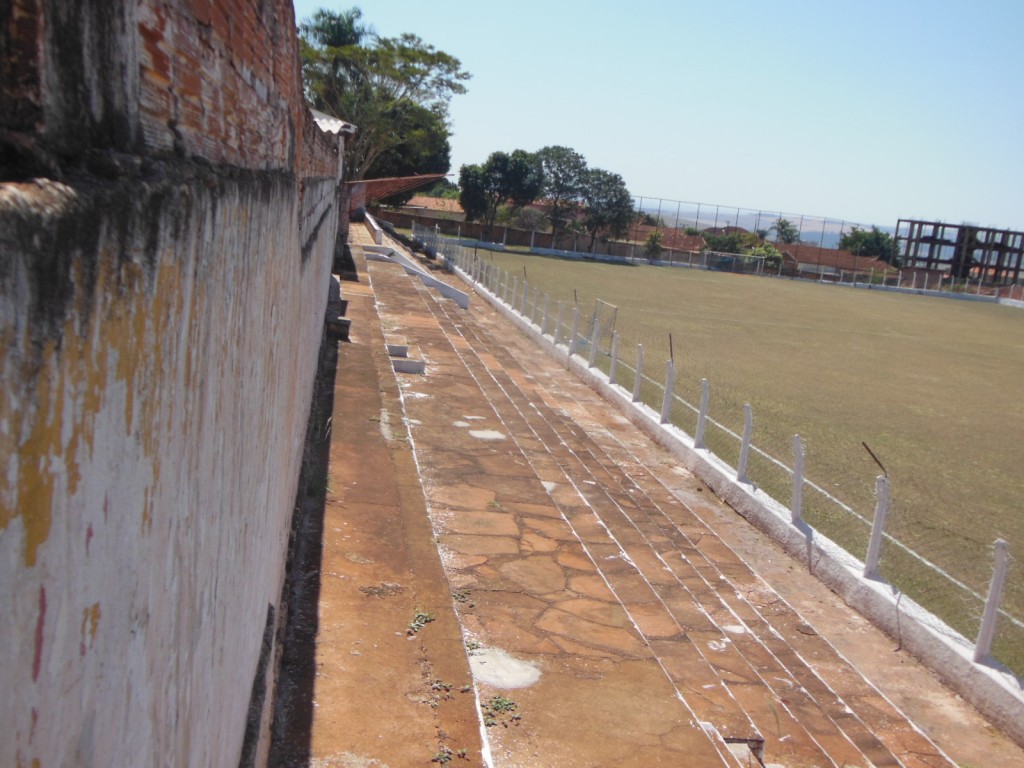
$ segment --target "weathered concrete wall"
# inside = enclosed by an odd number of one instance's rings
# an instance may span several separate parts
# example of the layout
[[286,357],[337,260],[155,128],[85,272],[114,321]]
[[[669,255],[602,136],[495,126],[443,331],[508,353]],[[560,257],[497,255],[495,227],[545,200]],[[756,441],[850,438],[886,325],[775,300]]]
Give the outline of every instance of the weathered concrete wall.
[[0,23],[8,52],[23,52],[17,63],[5,59],[0,138],[0,448],[0,669],[0,766],[239,765],[252,690],[268,686],[244,759],[258,765],[266,754],[276,635],[291,520],[334,245],[339,159],[335,139],[320,135],[301,102],[291,6],[289,1],[76,3],[15,1]]

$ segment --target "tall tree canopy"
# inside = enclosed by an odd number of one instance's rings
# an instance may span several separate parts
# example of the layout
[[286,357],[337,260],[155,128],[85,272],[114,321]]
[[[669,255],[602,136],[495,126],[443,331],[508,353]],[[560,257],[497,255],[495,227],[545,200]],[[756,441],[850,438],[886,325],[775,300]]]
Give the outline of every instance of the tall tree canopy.
[[427,158],[438,158],[436,138],[443,133],[446,144],[448,136],[447,120],[450,97],[466,92],[463,84],[471,76],[463,70],[458,59],[426,43],[417,36],[408,33],[392,38],[381,37],[361,23],[362,12],[357,8],[338,12],[321,9],[300,25],[300,48],[306,94],[313,106],[355,124],[357,134],[347,142],[344,175],[347,182],[382,175],[375,172],[382,157],[392,152],[392,162],[398,162],[409,171],[408,162],[416,158],[416,147],[419,143]]
[[839,248],[860,256],[875,257],[887,263],[898,266],[898,245],[890,234],[883,232],[873,225],[870,231],[855,227],[849,232],[842,235],[839,242]]
[[583,192],[583,209],[584,224],[591,237],[589,248],[593,251],[597,236],[612,237],[622,236],[626,233],[634,217],[634,211],[632,197],[620,175],[597,168],[586,171]]
[[[429,110],[418,106],[410,108],[403,126],[405,141],[381,154],[372,168],[372,178],[382,178],[406,176],[420,174],[447,173],[451,167],[449,133],[445,125]],[[411,190],[392,196],[383,202],[390,205],[403,205],[418,191]]]
[[511,154],[499,151],[491,154],[483,165],[463,165],[460,170],[459,184],[461,191],[459,199],[468,221],[482,220],[490,232],[497,217],[500,206],[507,204],[513,212],[534,201],[541,193],[544,178],[541,162],[537,155],[523,150],[515,150]]
[[560,230],[564,228],[566,216],[575,212],[582,198],[587,167],[586,160],[582,155],[568,147],[554,145],[543,148],[537,152],[542,164],[544,173],[544,186],[543,193],[549,206],[549,218],[551,223],[553,238],[557,238]]
[[798,227],[786,219],[780,217],[768,231],[775,231],[778,242],[793,244],[800,242],[800,231]]

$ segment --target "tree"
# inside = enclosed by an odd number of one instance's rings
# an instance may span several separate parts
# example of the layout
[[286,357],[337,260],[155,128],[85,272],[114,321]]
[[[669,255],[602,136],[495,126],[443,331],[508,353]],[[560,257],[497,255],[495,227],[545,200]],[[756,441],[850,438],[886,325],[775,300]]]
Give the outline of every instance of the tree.
[[539,197],[543,184],[543,171],[541,162],[537,155],[523,150],[515,150],[511,154],[499,151],[491,154],[483,165],[463,165],[460,171],[459,184],[461,191],[459,199],[468,221],[481,220],[485,225],[489,235],[502,205],[510,207],[510,216]]
[[731,253],[738,254],[742,252],[744,248],[743,233],[735,232],[730,232],[719,234],[714,234],[706,231],[703,235],[705,243],[705,250],[722,253]]
[[898,245],[890,234],[880,231],[877,226],[872,226],[870,231],[861,229],[855,226],[851,231],[842,235],[839,242],[839,248],[859,256],[874,257],[890,264],[898,266]]
[[428,197],[451,199],[459,199],[459,188],[457,184],[444,177],[420,193]]
[[[373,177],[376,164],[387,153],[415,140],[425,121],[433,121],[432,135],[443,131],[447,142],[447,111],[451,96],[465,92],[464,82],[471,76],[463,71],[458,59],[427,44],[416,35],[406,33],[394,38],[379,37],[360,22],[362,14],[357,7],[348,11],[336,12],[321,9],[300,26],[300,47],[305,93],[313,106],[355,124],[358,132],[345,143],[344,181],[356,181]],[[343,187],[342,206],[347,211],[347,187]]]
[[759,244],[748,252],[752,256],[759,256],[764,257],[764,267],[766,270],[777,271],[781,268],[783,261],[783,256],[781,252],[769,243],[765,242]]
[[800,242],[800,232],[796,225],[793,224],[786,219],[780,217],[768,231],[775,231],[778,242],[793,244]]
[[593,252],[595,241],[598,235],[615,237],[625,235],[634,219],[633,201],[622,177],[617,174],[600,169],[589,169],[585,175],[583,194],[583,220],[587,231],[590,235],[589,251]]
[[[371,172],[373,178],[384,178],[436,173],[447,173],[451,166],[449,134],[443,120],[429,110],[414,105],[410,106],[402,127],[406,134],[405,141],[382,154],[374,165]],[[411,199],[417,190],[411,190],[391,196],[382,202],[388,205],[403,205]]]
[[643,252],[648,261],[652,262],[658,259],[662,252],[662,233],[658,229],[650,233],[644,244]]
[[537,153],[541,161],[544,174],[544,184],[543,193],[550,207],[549,216],[552,227],[553,243],[563,226],[567,215],[577,209],[582,198],[584,180],[587,169],[586,161],[583,156],[570,148],[555,145],[542,148]]

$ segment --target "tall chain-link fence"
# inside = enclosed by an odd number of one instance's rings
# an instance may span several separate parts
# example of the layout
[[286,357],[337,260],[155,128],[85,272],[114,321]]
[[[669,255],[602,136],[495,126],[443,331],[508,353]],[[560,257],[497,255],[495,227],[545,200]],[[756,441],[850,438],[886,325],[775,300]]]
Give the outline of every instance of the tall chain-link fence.
[[[727,387],[716,389],[712,380],[696,378],[693,366],[677,365],[671,335],[625,338],[616,331],[619,310],[600,299],[586,308],[577,301],[556,300],[526,279],[526,273],[513,274],[432,230],[417,227],[413,235],[427,247],[536,327],[543,335],[609,376],[612,382],[670,422],[786,508],[798,502],[801,520],[863,562],[869,555],[872,524],[878,511],[874,476],[853,477],[844,487],[845,498],[839,498],[836,489],[815,482],[814,475],[829,477],[854,472],[846,466],[825,466],[842,460],[815,453],[815,464],[805,473],[797,468],[806,445],[774,429],[770,419],[758,419],[748,404],[735,399]],[[936,562],[955,563],[958,556],[984,559],[999,564],[1001,548],[979,540],[968,553],[962,538],[946,536],[943,531],[905,523],[916,518],[903,513],[899,496],[887,509],[887,526],[881,535],[877,565],[871,569],[894,588],[946,622],[971,643],[979,642],[978,655],[995,659],[1020,675],[1024,673],[1024,584],[1018,563],[1010,557],[1005,568],[1005,591],[988,624],[995,629],[990,640],[983,637],[988,630],[983,623],[991,585],[957,577]],[[790,455],[770,453],[759,446],[794,446]],[[750,440],[751,427],[756,424],[757,440]]]

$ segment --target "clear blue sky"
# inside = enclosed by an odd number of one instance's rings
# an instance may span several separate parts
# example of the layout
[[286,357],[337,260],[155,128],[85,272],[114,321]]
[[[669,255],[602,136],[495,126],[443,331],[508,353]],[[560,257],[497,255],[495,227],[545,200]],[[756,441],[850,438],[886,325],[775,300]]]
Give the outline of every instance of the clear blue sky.
[[458,58],[473,77],[451,106],[453,173],[464,163],[482,163],[492,151],[562,144],[583,153],[589,165],[620,173],[634,195],[830,217],[890,227],[899,218],[923,218],[1024,230],[1024,1],[864,0],[749,0],[648,0],[634,3],[562,0],[503,2],[460,0],[353,2],[295,0],[299,21],[321,6],[338,11],[359,5],[365,21],[384,37],[410,32]]

